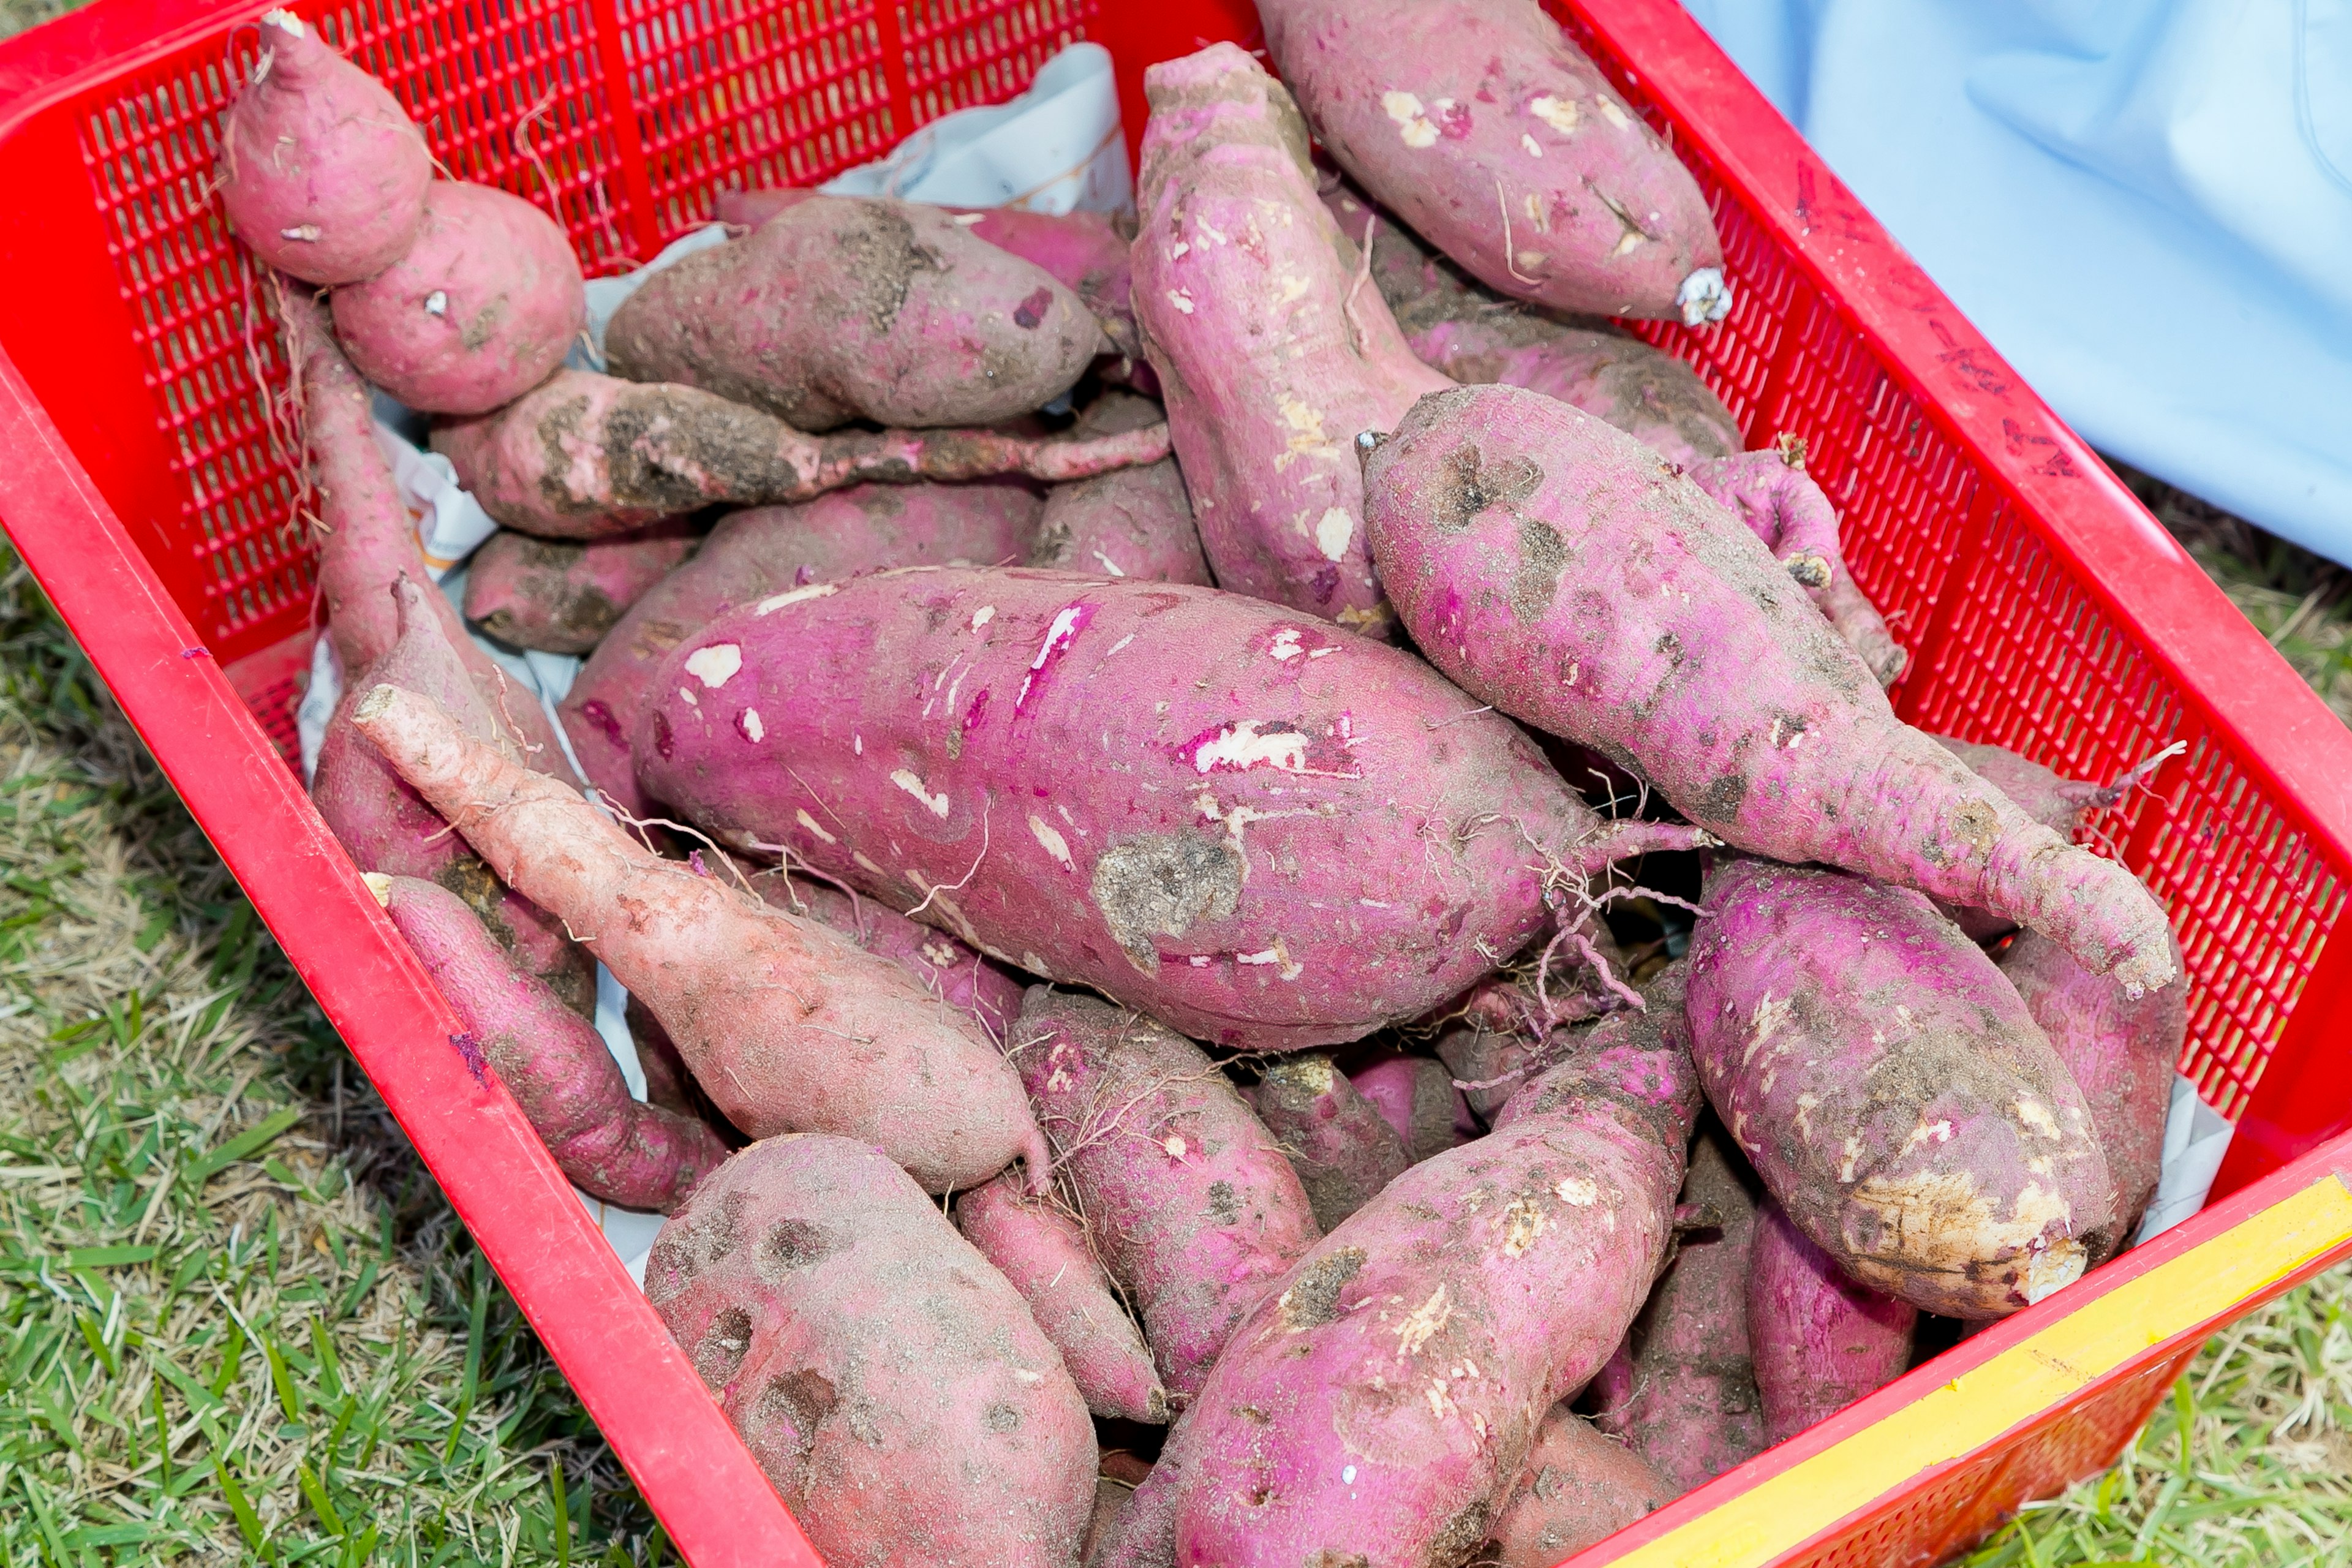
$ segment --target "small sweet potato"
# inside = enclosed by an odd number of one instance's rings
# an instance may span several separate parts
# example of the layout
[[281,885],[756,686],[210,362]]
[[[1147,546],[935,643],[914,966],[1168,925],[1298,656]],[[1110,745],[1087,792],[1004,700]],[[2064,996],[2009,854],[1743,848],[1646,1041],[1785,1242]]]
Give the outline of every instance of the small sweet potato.
[[1752,1349],[1754,1373],[1770,1443],[1783,1442],[1902,1375],[1909,1364],[1917,1312],[1910,1304],[1856,1282],[1796,1226],[1778,1203],[1767,1198],[1756,1215],[1753,1258],[1747,1287],[1747,1337]]
[[1547,1414],[1508,1497],[1489,1529],[1496,1568],[1550,1568],[1665,1504],[1684,1490],[1632,1447],[1602,1432],[1562,1403]]
[[1349,1074],[1353,1087],[1376,1108],[1404,1145],[1410,1163],[1417,1164],[1455,1145],[1460,1098],[1451,1073],[1441,1060],[1385,1049]]
[[735,1154],[665,1224],[646,1262],[646,1295],[824,1560],[835,1568],[887,1568],[917,1563],[951,1568],[1070,1568],[1094,1509],[1097,1450],[1083,1399],[1019,1295],[908,1178],[876,1151],[846,1138],[807,1135],[770,1139]]
[[1378,1105],[1362,1094],[1326,1053],[1299,1053],[1270,1062],[1248,1099],[1270,1134],[1278,1141],[1303,1186],[1318,1226],[1327,1233],[1371,1198],[1412,1163],[1400,1136]]
[[1028,1195],[1013,1173],[1008,1173],[958,1197],[954,1215],[959,1229],[1023,1296],[1049,1342],[1059,1351],[1089,1410],[1099,1417],[1163,1425],[1170,1417],[1169,1403],[1143,1337],[1121,1303],[1081,1220],[1066,1212],[1052,1194]]
[[[1055,487],[1048,497],[1026,565],[1129,578],[1206,585],[1212,582],[1182,476],[1174,458]],[[1107,391],[1077,420],[1077,434],[1090,436],[1141,428],[1163,418],[1157,403],[1129,394]]]
[[463,1023],[472,1046],[506,1085],[566,1176],[591,1195],[623,1206],[667,1212],[728,1156],[725,1143],[700,1120],[632,1099],[618,1065],[595,1030],[536,977],[518,966],[463,901],[434,882],[370,875],[371,889]]
[[566,654],[586,654],[596,647],[632,605],[690,557],[701,542],[700,531],[683,521],[674,521],[625,535],[584,542],[551,541],[501,529],[468,558],[464,605],[465,617],[501,641],[521,647]]

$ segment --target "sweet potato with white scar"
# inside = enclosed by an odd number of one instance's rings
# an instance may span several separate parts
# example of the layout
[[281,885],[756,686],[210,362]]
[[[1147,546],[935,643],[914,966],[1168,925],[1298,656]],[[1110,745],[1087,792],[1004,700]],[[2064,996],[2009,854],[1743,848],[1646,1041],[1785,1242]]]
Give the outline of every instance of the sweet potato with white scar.
[[728,1119],[756,1138],[798,1130],[837,1133],[880,1148],[931,1192],[977,1185],[1020,1156],[1042,1177],[1048,1160],[1016,1075],[972,1021],[926,993],[902,968],[861,951],[828,928],[762,906],[751,892],[649,853],[570,788],[519,768],[495,750],[470,739],[430,700],[380,685],[361,700],[352,720],[420,794],[456,826],[502,879],[561,918],[661,1024]]

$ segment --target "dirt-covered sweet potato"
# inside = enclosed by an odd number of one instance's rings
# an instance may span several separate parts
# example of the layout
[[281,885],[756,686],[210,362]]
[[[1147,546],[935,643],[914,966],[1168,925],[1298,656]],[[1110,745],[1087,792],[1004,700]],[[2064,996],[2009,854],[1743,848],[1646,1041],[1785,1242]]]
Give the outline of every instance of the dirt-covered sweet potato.
[[1637,771],[1693,823],[1741,849],[1791,862],[1821,861],[2009,915],[2060,942],[2081,962],[2136,992],[2164,984],[2175,973],[2165,911],[2128,869],[2068,845],[1895,714],[1877,681],[1748,526],[1629,437],[1560,403],[1514,387],[1473,385],[1423,397],[1388,440],[1366,436],[1367,521],[1385,586],[1418,647],[1476,699]]
[[1005,1042],[1021,1006],[1024,983],[947,932],[919,923],[872,899],[858,899],[837,888],[777,869],[754,873],[748,880],[765,900],[778,908],[815,920],[849,937],[859,948],[895,962],[916,974],[931,992],[960,1011],[971,1015],[993,1041]]
[[1355,1212],[1412,1163],[1402,1140],[1378,1105],[1362,1094],[1327,1054],[1310,1051],[1270,1061],[1248,1099],[1269,1132],[1279,1143],[1303,1184],[1318,1226],[1327,1232]]
[[845,1137],[774,1137],[735,1154],[664,1226],[646,1261],[646,1294],[824,1562],[835,1568],[889,1568],[918,1563],[949,1568],[1071,1568],[1093,1511],[1098,1451],[1082,1397],[1019,1295],[908,1178],[875,1150]]
[[1767,1197],[1755,1217],[1753,1258],[1747,1288],[1747,1332],[1769,1443],[1782,1442],[1899,1377],[1909,1364],[1917,1311],[1908,1303],[1855,1281],[1792,1223],[1780,1204]]
[[733,609],[679,642],[655,674],[631,738],[639,787],[738,853],[781,854],[952,931],[982,952],[1036,974],[1089,985],[1201,1039],[1241,1048],[1294,1048],[1354,1039],[1459,992],[1546,919],[1547,889],[1646,847],[1693,843],[1691,830],[1657,823],[1601,824],[1514,727],[1465,699],[1410,654],[1256,599],[1200,588],[1033,571],[924,569],[808,584]]
[[1088,367],[1104,338],[1086,303],[1041,268],[977,237],[941,208],[877,198],[814,195],[787,206],[739,239],[688,255],[652,277],[616,310],[604,339],[613,371],[633,381],[688,384],[768,412],[803,431],[825,431],[856,419],[911,427],[989,424],[1034,411],[1066,392]]
[[1138,193],[1143,225],[1132,251],[1134,301],[1148,358],[1158,376],[1205,555],[1221,585],[1379,634],[1391,624],[1363,541],[1361,475],[1349,445],[1358,430],[1391,427],[1417,395],[1447,384],[1409,351],[1377,289],[1360,276],[1359,257],[1318,200],[1303,124],[1282,87],[1235,45],[1221,44],[1146,71],[1152,112],[1144,138]]
[[1318,139],[1359,186],[1494,289],[1558,309],[1598,315],[1677,318],[1692,327],[1727,315],[1731,302],[1711,214],[1695,181],[1655,132],[1624,102],[1535,0],[1258,0],[1269,50]]
[[1169,1402],[1143,1338],[1118,1295],[1082,1220],[1067,1212],[1052,1194],[1028,1194],[1015,1173],[1009,1172],[956,1199],[955,1220],[960,1230],[1026,1300],[1040,1328],[1058,1351],[1092,1414],[1106,1418],[1160,1425],[1169,1420]]
[[1604,1433],[1562,1403],[1547,1415],[1508,1497],[1490,1528],[1494,1568],[1550,1568],[1668,1502],[1684,1489],[1633,1447]]
[[836,1133],[878,1147],[931,1192],[974,1186],[1021,1156],[1039,1179],[1047,1167],[1044,1142],[1014,1073],[975,1023],[925,991],[911,974],[823,926],[768,907],[739,884],[653,855],[569,787],[520,769],[494,749],[469,739],[431,700],[380,684],[362,699],[352,721],[425,800],[451,820],[502,880],[566,921],[629,992],[653,1011],[723,1114],[754,1138],[799,1130]]
[[335,52],[310,25],[281,8],[265,13],[258,25],[259,48],[251,74],[223,121],[218,178],[230,226],[265,265],[311,284],[338,285],[371,278],[399,258],[413,242],[422,220],[433,166],[421,132],[383,85]]
[[584,542],[548,540],[501,529],[467,558],[464,616],[500,641],[522,647],[565,654],[586,654],[596,647],[632,605],[692,555],[702,541],[699,531],[683,521],[672,521],[634,533]]
[[1860,1282],[1944,1316],[1975,1320],[2005,1316],[2072,1282],[2116,1237],[2116,1190],[2081,1091],[2010,983],[1983,952],[1919,894],[1836,871],[1725,857],[1709,868],[1690,950],[1688,994],[1696,1058],[1711,1103],[1762,1180],[1801,1230]]
[[1419,1163],[1456,1144],[1459,1113],[1464,1108],[1449,1070],[1439,1059],[1383,1049],[1349,1074],[1355,1089],[1374,1106],[1402,1141],[1411,1163]]
[[[1114,576],[1206,585],[1211,580],[1184,481],[1174,457],[1158,462],[1057,486],[1047,498],[1026,565]],[[1076,431],[1084,437],[1141,428],[1163,418],[1158,404],[1130,394],[1107,391],[1079,416]]]

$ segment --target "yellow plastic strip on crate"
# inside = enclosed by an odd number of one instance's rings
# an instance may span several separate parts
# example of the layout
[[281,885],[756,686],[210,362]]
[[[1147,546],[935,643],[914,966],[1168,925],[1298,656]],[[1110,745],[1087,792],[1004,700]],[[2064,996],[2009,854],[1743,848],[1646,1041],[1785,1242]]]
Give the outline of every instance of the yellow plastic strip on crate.
[[2140,1352],[2217,1316],[2352,1237],[2352,1190],[2332,1173],[2182,1255],[2087,1302],[2011,1349],[1832,1447],[1726,1501],[1702,1517],[1617,1559],[1612,1568],[1759,1568],[1935,1465],[1958,1458],[2074,1394]]

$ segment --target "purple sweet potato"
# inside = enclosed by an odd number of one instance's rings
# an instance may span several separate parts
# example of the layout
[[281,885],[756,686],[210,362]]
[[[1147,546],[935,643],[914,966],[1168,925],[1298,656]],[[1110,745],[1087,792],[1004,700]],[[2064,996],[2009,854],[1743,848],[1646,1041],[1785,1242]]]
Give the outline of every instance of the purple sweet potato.
[[1694,483],[1744,521],[1804,589],[1841,637],[1854,649],[1882,686],[1890,686],[1904,669],[1907,656],[1854,579],[1843,558],[1837,514],[1821,488],[1802,469],[1802,445],[1786,437],[1777,448],[1736,454],[1699,463],[1689,469]]
[[1693,327],[1729,312],[1720,245],[1704,196],[1673,153],[1533,0],[1258,0],[1269,50],[1318,139],[1357,184],[1493,289],[1560,310],[1601,315],[1675,318]]
[[876,900],[856,899],[843,890],[777,869],[756,873],[749,879],[755,890],[772,905],[816,921],[845,935],[863,950],[889,959],[916,974],[933,994],[974,1018],[992,1040],[1006,1041],[1020,1010],[1024,984],[949,933],[919,923]]
[[1236,1325],[1269,1293],[1319,1235],[1304,1187],[1274,1139],[1227,1079],[1197,1046],[1148,1017],[1087,997],[1036,985],[1028,992],[1010,1051],[1059,1161],[1058,1176],[1082,1211],[1105,1266],[1136,1306],[1166,1390],[1179,1404],[1197,1391]]
[[[2119,803],[2169,752],[2160,752],[2105,786],[2064,777],[2001,746],[1964,742],[1940,735],[1931,738],[1986,782],[1997,787],[2025,814],[2070,841],[2074,840],[2087,812]],[[2018,922],[1982,908],[1948,902],[1940,905],[1972,939],[1985,943],[2016,930]]]
[[[1211,579],[1182,476],[1174,458],[1059,486],[1048,496],[1026,565],[1142,580],[1209,585]],[[1163,418],[1157,403],[1126,393],[1106,392],[1081,415],[1076,429],[1083,437],[1144,427]]]
[[1097,1450],[1083,1399],[1019,1295],[908,1178],[875,1151],[845,1138],[806,1135],[770,1139],[735,1154],[663,1227],[646,1262],[646,1295],[824,1560],[834,1568],[887,1568],[919,1563],[950,1568],[1070,1568],[1095,1504]]
[[531,203],[504,191],[467,182],[443,181],[429,188],[423,224],[404,256],[372,279],[334,290],[331,309],[337,333],[354,364],[368,380],[409,407],[439,414],[475,416],[499,407],[541,383],[560,364],[585,321],[584,285],[580,266],[562,228]]
[[1386,1049],[1357,1068],[1349,1076],[1354,1088],[1378,1110],[1403,1144],[1410,1162],[1417,1164],[1455,1145],[1458,1096],[1449,1069],[1440,1060]]
[[1134,299],[1146,353],[1161,384],[1172,436],[1208,561],[1221,585],[1379,634],[1391,625],[1363,542],[1361,476],[1349,445],[1358,430],[1392,426],[1416,396],[1448,384],[1411,354],[1378,291],[1360,277],[1359,256],[1318,199],[1303,125],[1283,88],[1235,45],[1221,44],[1146,71],[1152,112],[1144,138],[1139,191],[1143,226],[1133,249]]
[[633,605],[691,556],[702,542],[698,531],[680,520],[625,535],[585,542],[544,540],[505,529],[493,535],[468,558],[464,608],[466,618],[494,637],[517,647],[566,654],[586,654],[596,647]]
[[1508,722],[1481,711],[1411,655],[1255,599],[1198,588],[1034,572],[940,569],[886,574],[789,590],[721,616],[678,644],[655,674],[631,738],[639,786],[735,851],[780,854],[953,931],[980,951],[1034,973],[1094,987],[1202,1040],[1244,1048],[1296,1048],[1356,1038],[1458,992],[1545,919],[1546,878],[1574,877],[1658,842],[1691,844],[1690,830],[1643,822],[1604,826]]
[[1170,450],[1164,426],[1086,440],[1003,435],[983,430],[846,432],[818,439],[757,410],[685,385],[641,384],[564,369],[504,410],[441,426],[432,439],[487,512],[509,528],[548,538],[594,539],[624,533],[713,505],[755,506],[802,501],[853,484],[972,479],[1011,473],[1054,482],[1160,461]]
[[1720,1130],[1709,1123],[1694,1142],[1681,1201],[1700,1226],[1683,1234],[1675,1254],[1628,1337],[1627,1376],[1622,1396],[1607,1400],[1594,1419],[1673,1482],[1673,1496],[1695,1489],[1762,1451],[1768,1441],[1750,1349],[1748,1280],[1757,1229],[1756,1200],[1727,1154]]
[[2070,1283],[2115,1240],[2117,1195],[2080,1089],[1994,963],[1917,893],[1838,872],[1727,857],[1710,867],[1690,952],[1689,1004],[1697,1068],[1718,1115],[1791,1220],[1856,1280],[1934,1313],[1970,1320],[2005,1316]]
[[371,888],[464,1025],[474,1044],[513,1096],[566,1176],[592,1196],[625,1206],[667,1213],[729,1153],[717,1134],[698,1119],[634,1100],[602,1037],[539,979],[519,967],[463,901],[434,882],[370,875]]
[[977,1185],[1021,1156],[1036,1177],[1047,1168],[1044,1142],[1013,1069],[971,1020],[929,994],[901,967],[863,952],[830,929],[764,906],[750,892],[651,854],[570,788],[520,769],[494,749],[471,740],[427,699],[380,685],[361,700],[352,720],[425,799],[450,818],[500,878],[579,931],[616,979],[655,1014],[724,1115],[755,1138],[797,1130],[835,1133],[877,1146],[932,1192]]
[[[1181,1448],[1173,1511],[1176,1562],[1241,1567],[1350,1563],[1389,1568],[1464,1563],[1487,1537],[1509,1498],[1546,1415],[1591,1376],[1623,1334],[1664,1259],[1686,1139],[1699,1097],[1669,987],[1652,991],[1649,1012],[1613,1018],[1585,1037],[1576,1054],[1520,1091],[1492,1134],[1412,1167],[1299,1260],[1278,1295],[1265,1301],[1234,1333],[1171,1444]],[[1136,1498],[1147,1522],[1157,1469]]]
[[1270,1062],[1248,1098],[1269,1133],[1279,1142],[1303,1185],[1318,1226],[1326,1233],[1356,1211],[1412,1163],[1402,1139],[1377,1105],[1360,1091],[1326,1053],[1296,1054]]
[[799,430],[825,431],[856,419],[915,427],[987,424],[1034,411],[1069,390],[1103,346],[1103,331],[1083,300],[1039,268],[979,238],[940,208],[877,198],[814,195],[787,206],[739,239],[687,256],[651,278],[615,312],[604,340],[614,373],[635,381],[691,385],[769,412]]
[[1747,1286],[1747,1332],[1769,1443],[1780,1444],[1891,1382],[1908,1369],[1917,1313],[1914,1306],[1855,1281],[1794,1225],[1778,1203],[1767,1198],[1756,1215],[1753,1257]]
[[1631,1447],[1601,1431],[1564,1404],[1555,1406],[1545,1417],[1508,1498],[1490,1527],[1495,1568],[1550,1568],[1661,1507],[1685,1490]]
[[1122,1305],[1081,1220],[1066,1211],[1052,1194],[1029,1195],[1011,1172],[957,1198],[954,1218],[962,1235],[1007,1279],[1028,1303],[1039,1327],[1059,1352],[1090,1411],[1099,1417],[1163,1425],[1170,1417],[1168,1398],[1142,1335]]
[[1423,397],[1390,439],[1366,438],[1367,521],[1384,583],[1418,647],[1476,699],[1635,770],[1697,826],[1744,850],[1791,862],[1821,861],[2015,917],[2135,992],[2164,984],[2175,973],[2165,911],[2128,870],[2067,844],[1895,715],[1877,682],[1749,529],[1636,441],[1573,408],[1517,388],[1476,385]]
[[273,9],[259,20],[260,49],[251,75],[224,120],[218,178],[230,226],[263,264],[314,285],[337,285],[364,280],[394,263],[408,249],[422,222],[433,167],[422,134],[390,93],[374,79],[340,56],[307,24],[288,11]]
[[986,480],[971,484],[859,485],[799,505],[748,509],[720,520],[695,559],[646,593],[588,658],[559,711],[584,773],[599,791],[634,815],[643,816],[650,807],[636,787],[628,737],[656,668],[677,643],[728,609],[820,581],[835,581],[877,568],[952,563],[987,565],[1021,558],[1031,546],[1041,502],[1016,480]]
[[2126,997],[2109,977],[2089,973],[2049,940],[2025,931],[2001,955],[2000,968],[2083,1092],[2093,1131],[2116,1184],[2118,1220],[2113,1250],[2129,1240],[2158,1186],[2172,1086],[2186,1039],[2187,974],[2135,1000]]

